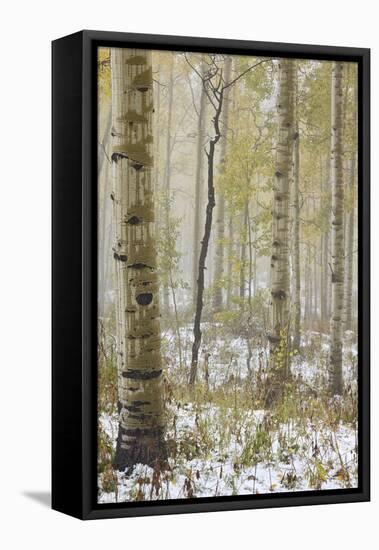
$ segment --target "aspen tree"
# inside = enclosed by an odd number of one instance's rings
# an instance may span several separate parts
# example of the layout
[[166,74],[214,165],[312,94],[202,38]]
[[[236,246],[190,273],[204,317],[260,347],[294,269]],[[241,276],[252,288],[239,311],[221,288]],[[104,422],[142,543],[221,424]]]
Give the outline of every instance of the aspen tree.
[[119,364],[119,398],[120,402],[119,431],[114,466],[121,470],[139,463],[152,465],[165,458],[164,431],[164,416],[162,392],[162,369],[159,302],[156,251],[154,237],[154,200],[152,174],[152,117],[153,113],[152,56],[150,50],[113,48],[111,52],[112,96],[112,154],[116,224],[114,254],[118,287],[117,317],[120,358]]
[[[171,190],[171,166],[172,144],[172,120],[174,97],[174,53],[170,53],[170,64],[168,90],[168,114],[167,127],[166,148],[165,167],[164,174],[165,196],[164,214],[165,218],[165,237],[168,243],[169,242],[170,236],[170,212]],[[163,289],[163,303],[164,311],[167,315],[169,311],[169,278],[168,276]]]
[[300,191],[299,187],[300,169],[300,154],[298,110],[298,76],[297,71],[294,77],[295,99],[294,143],[293,152],[293,188],[292,192],[293,198],[293,260],[294,292],[293,304],[294,314],[294,324],[293,335],[294,333],[293,345],[295,349],[299,348],[300,344],[301,301],[301,288],[300,265]]
[[[290,59],[281,59],[279,63],[279,86],[277,107],[278,113],[278,129],[277,138],[272,225],[273,225],[273,233],[271,263],[272,330],[269,338],[272,345],[272,351],[275,351],[281,341],[287,338],[289,318],[289,239],[290,235],[289,212],[289,205],[290,185],[292,173],[293,146],[294,142],[294,61]],[[284,360],[280,367],[280,379],[287,375],[287,366]]]
[[344,226],[343,222],[344,206],[343,155],[342,116],[342,101],[343,91],[342,87],[343,73],[343,62],[333,62],[332,67],[331,90],[331,180],[332,188],[331,255],[332,306],[331,321],[330,352],[330,390],[333,395],[340,395],[343,389],[342,370],[342,332],[344,297]]
[[[353,277],[354,241],[355,213],[356,179],[356,151],[352,151],[349,169],[349,192],[352,199],[347,217],[346,246],[346,272],[345,307],[345,330],[352,330],[353,326],[352,321],[353,313],[352,315]],[[354,103],[354,107],[352,119],[353,129],[353,140],[352,138],[353,147],[356,147],[357,119],[357,84],[355,81],[354,90],[354,95],[353,99]]]

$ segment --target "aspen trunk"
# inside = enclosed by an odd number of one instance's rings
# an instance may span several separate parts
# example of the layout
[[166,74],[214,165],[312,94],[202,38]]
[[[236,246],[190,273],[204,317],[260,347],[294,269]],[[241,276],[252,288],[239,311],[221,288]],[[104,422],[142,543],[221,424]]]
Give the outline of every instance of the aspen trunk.
[[98,199],[104,207],[99,209],[98,256],[99,257],[98,266],[98,291],[99,297],[98,304],[99,312],[98,310],[99,317],[103,317],[105,304],[106,280],[106,269],[108,264],[107,249],[105,245],[108,217],[108,210],[110,174],[109,165],[106,155],[106,148],[108,144],[110,136],[111,118],[111,108],[109,105],[109,111],[107,115],[105,128],[103,137],[101,142],[98,146],[98,178],[100,182],[104,177],[104,190],[103,195],[99,195]]
[[[354,248],[354,236],[355,214],[355,201],[356,175],[356,155],[353,151],[350,163],[350,192],[353,200],[351,202],[350,210],[347,217],[347,224],[346,271],[345,307],[345,330],[353,330],[352,315],[353,282]],[[354,127],[353,132],[354,138],[353,143],[356,143],[357,123],[357,110],[354,108],[353,117],[353,121]],[[357,86],[355,83],[354,90],[354,99],[357,105],[358,100],[357,91]]]
[[114,255],[117,267],[119,300],[117,306],[122,355],[119,393],[121,409],[119,416],[119,431],[114,466],[121,470],[139,463],[151,465],[165,458],[164,431],[164,416],[161,383],[162,369],[156,249],[154,239],[154,203],[152,173],[152,124],[153,102],[151,52],[146,50],[116,48],[111,50],[112,96],[112,158],[115,187],[114,196],[117,214],[116,220],[117,228]]
[[[273,235],[271,265],[272,328],[272,332],[270,336],[273,351],[282,339],[287,339],[289,316],[289,293],[290,289],[289,278],[289,198],[292,167],[294,136],[294,95],[293,91],[294,78],[293,61],[289,59],[280,59],[279,92],[277,108],[278,112],[278,128],[273,208]],[[285,376],[287,371],[287,364],[282,364],[281,369],[281,376]]]
[[318,294],[318,263],[317,259],[318,253],[317,249],[315,248],[314,252],[313,263],[313,287],[314,291],[313,302],[313,319],[315,324],[317,324],[318,320],[318,299],[319,301]]
[[232,306],[233,282],[233,271],[232,266],[233,268],[234,254],[234,217],[232,212],[229,217],[229,237],[228,241],[227,276],[227,285],[226,306],[227,310],[230,310]]
[[323,326],[328,317],[328,273],[329,269],[328,264],[329,259],[328,256],[328,245],[329,247],[328,238],[328,231],[326,231],[322,237],[322,261],[321,300],[321,318]]
[[[193,243],[193,264],[192,279],[193,301],[195,304],[197,293],[197,288],[198,266],[200,250],[201,226],[200,228],[201,218],[201,211],[203,179],[203,170],[204,154],[203,150],[206,102],[206,96],[204,88],[201,82],[200,103],[197,124],[196,164],[195,199],[194,224]],[[204,64],[201,65],[201,74],[204,78]]]
[[305,283],[304,286],[304,300],[305,304],[304,311],[304,324],[309,330],[310,326],[310,322],[312,311],[312,303],[313,299],[312,292],[311,262],[310,244],[308,242],[306,245],[307,250],[306,259],[306,264],[304,270]]
[[300,343],[301,303],[300,256],[300,200],[299,191],[300,149],[299,136],[298,113],[298,78],[296,73],[295,78],[295,110],[294,139],[293,162],[293,248],[292,246],[293,254],[293,274],[294,278],[293,307],[294,324],[293,333],[293,345],[295,349],[299,349]]
[[340,395],[343,389],[342,370],[342,332],[344,297],[344,229],[343,222],[344,198],[342,134],[342,95],[343,63],[334,61],[332,66],[331,97],[331,172],[332,194],[332,218],[331,227],[332,241],[331,245],[332,297],[331,329],[330,346],[330,387],[332,395]]
[[[215,254],[214,287],[213,308],[215,312],[222,310],[223,302],[223,295],[222,282],[224,271],[224,248],[225,226],[225,198],[222,189],[217,196],[217,204],[216,231]],[[224,166],[226,159],[227,140],[226,135],[228,130],[229,114],[229,93],[230,87],[225,91],[224,100],[224,105],[221,128],[222,136],[220,146],[220,172],[224,171]],[[231,76],[232,58],[228,56],[225,61],[225,71],[224,78],[225,82],[229,82]]]
[[107,274],[109,263],[109,259],[108,255],[110,249],[107,245],[107,237],[110,237],[107,234],[108,226],[111,216],[108,211],[109,210],[109,206],[111,171],[108,160],[104,168],[104,191],[103,196],[98,198],[102,201],[102,207],[101,211],[102,215],[99,220],[99,227],[98,240],[99,244],[98,249],[99,258],[98,269],[98,292],[99,296],[98,305],[99,310],[98,313],[99,317],[103,317],[105,312],[105,298],[107,287]]
[[[345,303],[345,330],[352,330],[352,300],[353,278],[354,232],[355,216],[355,205],[352,203],[350,211],[347,216],[347,233],[346,238],[347,242],[346,251],[346,280]],[[354,194],[355,178],[355,155],[353,154],[350,165],[350,189]]]
[[[171,189],[171,164],[172,142],[172,137],[171,133],[172,125],[172,117],[174,93],[174,80],[173,76],[174,60],[174,54],[171,54],[170,68],[168,106],[167,136],[166,143],[166,159],[164,175],[165,173],[165,237],[168,244],[170,237],[170,211]],[[170,292],[169,287],[169,275],[166,275],[166,279],[163,291],[163,301],[165,314],[169,311],[169,296]]]
[[[155,150],[154,155],[157,160],[159,158],[160,150],[160,127],[161,105],[161,86],[159,83],[156,87],[156,94],[154,95],[155,115],[154,142],[154,148]],[[158,193],[159,188],[160,172],[159,163],[157,162],[154,167],[154,172],[155,176],[154,183],[154,192]],[[155,223],[157,234],[158,236],[159,230],[159,226],[156,219]],[[160,72],[160,64],[156,68],[158,75]],[[158,218],[158,211],[157,216]]]
[[325,199],[326,205],[326,228],[321,238],[322,260],[322,269],[321,276],[320,295],[321,321],[323,326],[323,330],[330,317],[330,285],[329,281],[330,277],[330,271],[329,244],[330,222],[330,199],[329,195],[330,185],[330,160],[327,162],[325,180],[323,183],[322,189],[323,193],[326,193]]
[[[123,275],[122,271],[124,264],[118,261],[114,261],[114,267],[115,289],[116,337],[117,378],[118,380],[118,413],[121,413],[122,391],[122,375],[125,365],[126,352],[125,348],[126,330],[125,291],[123,283]],[[113,188],[111,196],[113,205],[112,217],[113,239],[113,252],[115,260],[119,254],[126,255],[125,243],[121,234],[122,228],[121,220],[122,218],[122,205],[120,193],[120,178],[118,172],[113,164],[112,169],[112,178]]]
[[241,308],[244,308],[245,291],[246,281],[246,246],[247,232],[248,210],[248,200],[246,200],[243,212],[241,218],[242,218],[242,222],[241,238],[242,238],[240,254],[240,272],[239,291],[239,295],[241,302]]
[[100,177],[106,157],[105,150],[107,146],[109,141],[112,118],[111,105],[109,108],[109,113],[107,116],[107,121],[105,127],[104,134],[102,142],[98,146],[98,168],[97,166],[98,172],[98,177]]

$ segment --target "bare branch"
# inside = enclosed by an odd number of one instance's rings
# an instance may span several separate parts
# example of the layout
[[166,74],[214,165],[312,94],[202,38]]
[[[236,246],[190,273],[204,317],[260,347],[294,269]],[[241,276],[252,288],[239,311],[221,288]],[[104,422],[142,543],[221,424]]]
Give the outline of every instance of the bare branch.
[[234,84],[246,74],[251,70],[264,63],[271,61],[273,61],[273,58],[266,58],[268,59],[264,59],[257,63],[251,66],[247,69],[244,71],[234,79],[223,87],[224,90],[233,85]]

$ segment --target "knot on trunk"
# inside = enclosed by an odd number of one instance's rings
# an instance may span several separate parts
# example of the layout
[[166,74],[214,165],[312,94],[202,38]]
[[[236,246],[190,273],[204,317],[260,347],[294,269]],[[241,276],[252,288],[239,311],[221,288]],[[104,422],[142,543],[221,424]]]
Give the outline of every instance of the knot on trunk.
[[270,343],[272,344],[276,344],[280,342],[280,337],[279,337],[275,334],[270,333],[272,334],[267,334],[267,338]]
[[115,251],[113,255],[115,260],[123,262],[127,262],[127,256],[123,254],[119,254],[116,252]]
[[142,293],[138,295],[137,294],[136,299],[137,303],[142,306],[146,306],[150,304],[151,303],[153,299],[153,295],[150,293]]
[[127,224],[132,225],[138,225],[140,223],[140,219],[136,216],[131,216],[126,222]]
[[117,162],[121,159],[127,159],[128,157],[125,153],[119,152],[114,152],[111,156],[111,160],[117,164]]
[[285,291],[281,289],[280,290],[274,291],[271,292],[272,297],[277,300],[282,300],[282,301],[286,299],[287,297],[287,295]]

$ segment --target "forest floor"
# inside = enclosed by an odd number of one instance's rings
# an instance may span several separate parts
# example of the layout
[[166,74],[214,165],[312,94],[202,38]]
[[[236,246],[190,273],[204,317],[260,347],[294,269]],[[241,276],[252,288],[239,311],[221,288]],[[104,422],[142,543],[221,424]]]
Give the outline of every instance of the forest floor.
[[[279,403],[268,409],[263,409],[259,388],[263,388],[268,354],[267,346],[251,345],[242,338],[224,339],[222,332],[212,323],[204,329],[203,351],[197,384],[191,392],[188,388],[188,365],[192,333],[190,327],[181,330],[181,348],[182,364],[178,365],[177,338],[169,331],[165,332],[163,347],[167,369],[165,380],[165,397],[167,417],[168,468],[158,471],[142,464],[135,466],[132,472],[115,472],[110,465],[116,443],[118,425],[117,414],[114,409],[100,410],[99,423],[99,503],[269,493],[354,487],[358,486],[357,395],[357,352],[350,334],[345,335],[344,358],[344,396],[330,400],[327,393],[328,338],[317,332],[309,332],[303,336],[302,349],[292,358],[291,367],[292,376]],[[249,349],[253,351],[248,362]]]

